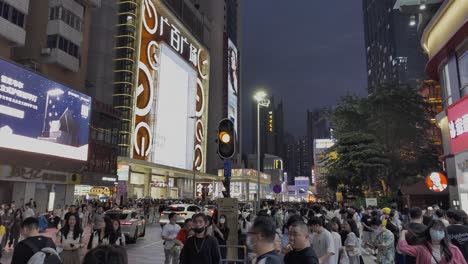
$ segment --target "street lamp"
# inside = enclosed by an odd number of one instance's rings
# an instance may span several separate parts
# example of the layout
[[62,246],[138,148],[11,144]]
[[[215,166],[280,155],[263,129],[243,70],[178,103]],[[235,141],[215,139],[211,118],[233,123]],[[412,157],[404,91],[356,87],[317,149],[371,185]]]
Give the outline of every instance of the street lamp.
[[260,107],[268,107],[270,103],[270,100],[266,98],[267,94],[263,91],[258,91],[254,96],[254,98],[257,102],[257,202],[257,214],[260,207],[260,143],[261,145],[260,138]]

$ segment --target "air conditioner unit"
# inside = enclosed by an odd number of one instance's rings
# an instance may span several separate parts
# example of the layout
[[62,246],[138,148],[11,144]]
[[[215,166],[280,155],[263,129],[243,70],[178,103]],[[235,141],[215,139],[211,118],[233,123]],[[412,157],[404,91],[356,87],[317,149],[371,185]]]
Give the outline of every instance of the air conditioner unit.
[[49,48],[43,48],[41,51],[41,55],[50,55],[51,53],[51,49]]

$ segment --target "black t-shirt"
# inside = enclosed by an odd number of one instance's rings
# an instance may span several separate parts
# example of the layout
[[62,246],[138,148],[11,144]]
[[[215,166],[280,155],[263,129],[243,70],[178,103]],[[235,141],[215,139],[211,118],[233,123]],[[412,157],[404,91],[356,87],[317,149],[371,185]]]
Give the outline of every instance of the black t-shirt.
[[287,264],[298,264],[296,263],[305,264],[318,264],[319,262],[317,257],[316,254],[312,248],[313,247],[308,247],[304,249],[299,251],[294,251],[294,250],[287,253],[284,258],[284,263]]
[[180,255],[180,264],[217,264],[221,262],[221,259],[219,247],[217,239],[211,236],[207,236],[203,238],[191,237],[185,243]]
[[447,227],[448,235],[449,240],[450,239],[451,243],[458,247],[462,253],[466,260],[467,258],[468,260],[468,227],[467,227],[463,225],[451,225]]
[[259,256],[257,257],[256,262],[258,264],[282,264],[284,263],[282,259],[276,251],[271,251],[267,253]]
[[[361,223],[362,222],[366,225],[370,227],[371,225],[372,217],[370,215],[364,214],[362,217]],[[368,232],[372,232],[372,229],[367,227],[365,227],[364,226],[363,231]]]
[[32,243],[36,245],[40,249],[47,247],[51,248],[56,249],[56,247],[52,239],[44,236],[33,236],[35,237],[30,237],[18,243],[14,250],[13,256],[12,259],[12,263],[19,264],[27,264],[30,258],[34,255],[33,251],[29,246],[25,244],[25,241],[28,241],[28,243]]
[[[406,229],[410,232],[406,235],[406,239],[409,245],[414,245],[417,243],[415,235],[416,235],[423,232],[427,227],[426,225],[419,223],[409,223],[406,227]],[[416,264],[416,257],[405,255],[405,263],[408,264]]]

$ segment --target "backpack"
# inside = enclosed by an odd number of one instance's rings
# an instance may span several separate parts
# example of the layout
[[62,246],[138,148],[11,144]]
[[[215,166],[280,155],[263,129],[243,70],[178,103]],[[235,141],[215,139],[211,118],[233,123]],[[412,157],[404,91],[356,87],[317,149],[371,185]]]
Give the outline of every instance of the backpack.
[[25,240],[24,239],[23,243],[30,248],[33,252],[34,253],[27,263],[28,264],[62,264],[62,262],[56,250],[50,247],[45,247],[41,249],[31,241]]

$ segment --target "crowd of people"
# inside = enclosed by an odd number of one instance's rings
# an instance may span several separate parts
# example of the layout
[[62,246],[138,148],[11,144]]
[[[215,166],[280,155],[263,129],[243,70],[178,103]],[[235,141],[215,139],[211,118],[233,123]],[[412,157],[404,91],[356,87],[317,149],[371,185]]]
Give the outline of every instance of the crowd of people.
[[[435,206],[430,206],[423,209],[416,207],[398,210],[396,204],[382,208],[373,207],[363,208],[305,203],[301,204],[265,204],[257,214],[244,210],[239,217],[237,234],[239,245],[247,245],[248,255],[239,250],[236,258],[250,263],[269,264],[292,263],[310,264],[364,264],[363,255],[379,264],[446,264],[467,264],[468,254],[468,235],[467,214],[462,210],[450,209],[445,211]],[[165,264],[177,264],[219,263],[227,258],[225,245],[229,234],[236,234],[226,229],[226,216],[217,216],[216,212],[211,219],[203,214],[197,214],[191,219],[187,219],[182,228],[177,225],[175,213],[169,216],[170,222],[163,227],[162,234],[165,245]]]
[[[13,250],[12,263],[23,264],[31,263],[31,259],[43,264],[43,257],[56,258],[55,260],[50,260],[50,263],[77,264],[84,263],[127,263],[126,250],[121,250],[125,244],[125,237],[121,231],[119,219],[112,219],[105,215],[103,206],[97,203],[93,203],[60,207],[48,214],[38,214],[35,204],[32,200],[19,209],[14,202],[2,205],[0,209],[0,239],[1,243],[0,258],[5,250]],[[55,240],[42,234],[47,227],[56,228]],[[115,259],[115,262],[103,262],[103,258]],[[85,230],[89,231],[89,235],[85,235]],[[109,256],[113,251],[116,256]]]

